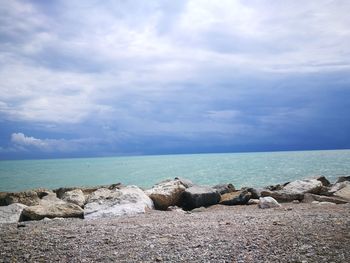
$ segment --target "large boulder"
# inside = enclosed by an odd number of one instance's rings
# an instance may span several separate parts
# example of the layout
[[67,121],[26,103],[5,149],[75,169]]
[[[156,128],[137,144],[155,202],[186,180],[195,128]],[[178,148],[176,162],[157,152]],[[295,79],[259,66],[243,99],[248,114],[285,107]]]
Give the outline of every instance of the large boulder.
[[272,191],[268,190],[262,190],[261,193],[261,197],[272,197],[278,201],[279,202],[291,202],[295,200],[299,200],[299,201],[303,200],[304,196],[304,194],[300,193],[295,193],[283,190]]
[[186,187],[180,180],[176,179],[174,180],[169,180],[161,182],[145,192],[153,201],[156,209],[165,210],[170,206],[179,206],[181,201],[182,193],[185,191]]
[[261,197],[260,199],[259,197],[259,202],[258,204],[259,208],[263,209],[279,207],[281,206],[274,198],[270,197]]
[[74,190],[68,191],[63,194],[62,199],[63,200],[69,203],[72,203],[77,205],[81,207],[83,207],[85,203],[85,196],[82,190],[80,189],[76,189]]
[[17,203],[13,203],[13,204],[6,206],[0,206],[0,224],[5,223],[15,223],[19,221],[21,217],[21,214],[24,208],[28,207],[27,206],[22,204]]
[[53,218],[57,217],[66,218],[72,217],[83,218],[83,216],[84,212],[82,208],[77,205],[69,203],[59,203],[51,202],[47,201],[46,203],[43,203],[39,205],[27,207],[23,209],[22,215],[22,219],[23,221],[32,220],[40,220],[45,218],[45,217],[49,218]]
[[328,193],[330,193],[332,195],[336,192],[348,186],[350,186],[350,182],[348,181],[344,181],[337,183],[332,186],[328,191]]
[[210,187],[204,186],[193,186],[189,188],[188,188],[183,192],[182,199],[182,206],[186,209],[192,209],[204,206],[205,207],[217,204],[220,200],[220,194],[214,189]]
[[213,186],[213,189],[217,190],[221,196],[222,195],[228,193],[234,192],[236,191],[234,185],[230,183],[228,184],[220,184]]
[[309,193],[306,193],[304,196],[303,202],[306,203],[312,203],[313,201],[324,202],[329,202],[337,204],[343,204],[348,203],[348,201],[338,197],[332,196],[327,196],[317,195]]
[[139,188],[135,186],[128,186],[121,189],[110,190],[106,188],[102,188],[97,190],[90,195],[84,208],[84,218],[89,219],[127,215],[133,215],[141,213],[145,213],[147,209],[153,209],[153,203],[151,199]]
[[62,187],[54,190],[54,191],[57,195],[58,198],[63,198],[63,196],[66,192],[75,190],[80,189],[84,194],[85,198],[89,198],[87,197],[94,192],[99,189],[104,188],[111,190],[115,189],[119,189],[123,186],[122,185],[121,183],[115,183],[117,184],[103,185],[99,186],[83,187]]
[[310,193],[317,194],[321,192],[323,188],[323,183],[317,179],[305,179],[303,180],[298,180],[291,182],[284,186],[282,190],[286,191],[286,192],[303,194],[308,193]]
[[39,204],[40,200],[39,196],[38,196],[37,192],[33,191],[25,191],[23,192],[19,192],[7,193],[5,197],[5,202],[7,206],[8,205],[15,203],[20,203],[29,206],[31,206]]
[[347,185],[334,193],[335,198],[336,197],[339,197],[344,199],[350,201],[350,184],[347,184]]
[[338,177],[335,183],[339,183],[347,181],[350,182],[350,176],[341,176],[339,177]]
[[245,190],[241,191],[239,191],[228,193],[221,195],[220,204],[227,205],[245,205],[249,203],[247,202],[251,199],[252,195],[249,191]]

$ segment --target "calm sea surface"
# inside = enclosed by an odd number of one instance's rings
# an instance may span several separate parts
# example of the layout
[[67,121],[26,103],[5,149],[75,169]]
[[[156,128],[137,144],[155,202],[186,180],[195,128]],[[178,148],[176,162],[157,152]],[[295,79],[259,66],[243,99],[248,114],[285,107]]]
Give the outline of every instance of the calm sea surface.
[[183,177],[199,184],[213,185],[219,183],[232,182],[236,187],[247,186],[262,186],[279,183],[315,175],[323,175],[332,181],[343,175],[350,175],[350,150],[336,150],[334,151],[309,151],[287,152],[244,153],[173,155],[126,157],[38,160],[0,161],[0,191],[17,191],[41,187],[54,188],[65,186],[89,186],[116,183],[133,184],[143,187],[150,187],[154,184],[168,178]]

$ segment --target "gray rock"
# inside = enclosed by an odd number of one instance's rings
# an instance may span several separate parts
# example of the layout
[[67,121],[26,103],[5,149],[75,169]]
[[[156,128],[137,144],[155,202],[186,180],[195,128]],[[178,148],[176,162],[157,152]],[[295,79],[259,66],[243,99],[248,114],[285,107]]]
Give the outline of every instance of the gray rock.
[[178,180],[187,188],[194,186],[193,182],[190,180],[180,177],[175,177],[174,181],[175,180]]
[[214,189],[210,187],[204,186],[192,186],[194,187],[187,188],[183,193],[183,201],[182,206],[187,209],[192,209],[204,206],[205,207],[216,204],[220,201],[220,194]]
[[331,202],[337,204],[344,204],[348,202],[348,201],[338,197],[330,196],[324,196],[307,193],[304,196],[303,202],[306,203],[312,203],[313,201],[324,202]]
[[228,193],[234,192],[236,191],[234,185],[230,183],[228,184],[220,184],[213,186],[213,189],[217,190],[221,196],[222,195]]
[[347,181],[350,182],[350,176],[341,176],[339,177],[338,177],[335,183],[339,183]]
[[306,179],[302,180],[297,180],[290,183],[289,183],[283,187],[283,190],[287,192],[298,194],[312,193],[317,194],[323,189],[323,185],[322,182],[316,179]]
[[329,180],[325,178],[327,177],[324,176],[314,176],[309,179],[315,179],[321,182],[323,186],[329,186],[330,184]]
[[84,212],[82,208],[77,205],[69,203],[59,203],[51,202],[47,201],[47,203],[39,205],[27,207],[23,209],[22,216],[22,220],[26,221],[29,220],[41,220],[45,218],[45,217],[50,218],[60,217],[67,218],[72,217],[83,218],[83,216]]
[[259,204],[259,199],[250,199],[247,204],[250,205],[254,205]]
[[177,179],[173,180],[164,181],[154,186],[150,189],[145,191],[145,192],[153,201],[156,209],[165,210],[170,206],[176,206],[180,205],[182,194],[185,191],[186,187],[180,180]]
[[72,203],[77,205],[81,207],[83,207],[85,203],[85,196],[82,190],[80,189],[76,189],[74,190],[68,191],[63,194],[62,199],[63,200],[69,203]]
[[8,205],[15,203],[20,203],[29,206],[31,206],[39,204],[40,200],[40,199],[38,196],[37,192],[33,191],[26,191],[22,192],[18,192],[8,193],[6,194],[4,202]]
[[[347,184],[347,185],[343,187],[339,190],[334,193],[335,198],[336,197],[339,197],[344,199],[348,201],[350,201],[350,184]],[[345,183],[344,181],[343,183]]]
[[133,215],[141,213],[145,213],[147,209],[151,209],[154,207],[151,199],[139,188],[135,186],[129,186],[124,188],[111,190],[104,188],[99,189],[92,193],[89,198],[84,208],[84,218],[89,219],[127,215]]
[[252,194],[246,190],[242,190],[244,191],[238,191],[221,195],[220,204],[225,205],[246,205],[251,198]]
[[28,206],[21,204],[17,203],[13,203],[13,204],[6,206],[0,206],[0,224],[7,223],[16,223],[20,221],[22,210]]
[[72,191],[78,189],[80,189],[84,194],[86,198],[92,193],[97,190],[101,188],[105,188],[111,190],[115,189],[119,189],[123,187],[121,183],[118,183],[114,184],[106,185],[87,187],[64,187],[56,189],[54,191],[57,195],[58,198],[62,198],[65,192]]
[[259,198],[259,205],[258,203],[259,208],[263,209],[279,207],[281,206],[274,198],[270,197],[263,197]]
[[272,197],[278,201],[279,202],[291,202],[294,200],[299,200],[299,201],[303,200],[304,196],[304,194],[300,193],[294,193],[283,190],[274,191],[264,190],[262,191],[261,192],[261,196],[264,197]]

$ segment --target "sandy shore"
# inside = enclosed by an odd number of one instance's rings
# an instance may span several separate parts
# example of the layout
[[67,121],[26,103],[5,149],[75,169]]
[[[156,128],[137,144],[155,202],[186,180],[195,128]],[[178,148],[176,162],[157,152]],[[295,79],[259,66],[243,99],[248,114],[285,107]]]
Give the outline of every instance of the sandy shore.
[[185,213],[173,211],[166,212],[153,210],[145,214],[129,217],[119,217],[111,219],[84,220],[78,219],[71,219],[44,221],[34,221],[17,224],[5,224],[0,226],[0,262],[154,262],[158,261],[169,262],[346,262],[350,257],[350,205],[333,205],[299,204],[287,203],[280,208],[268,209],[260,209],[255,206],[213,206],[200,212]]

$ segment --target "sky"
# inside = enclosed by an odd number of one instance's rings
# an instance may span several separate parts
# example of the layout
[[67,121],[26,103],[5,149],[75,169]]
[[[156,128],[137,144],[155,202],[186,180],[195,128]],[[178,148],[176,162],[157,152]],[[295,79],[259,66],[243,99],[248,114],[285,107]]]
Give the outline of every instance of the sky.
[[160,0],[144,1],[114,0],[48,1],[0,0],[0,159],[54,158],[73,157],[192,153],[333,149],[350,149],[350,1],[346,0],[252,0],[248,1],[230,0],[211,1],[205,0]]

